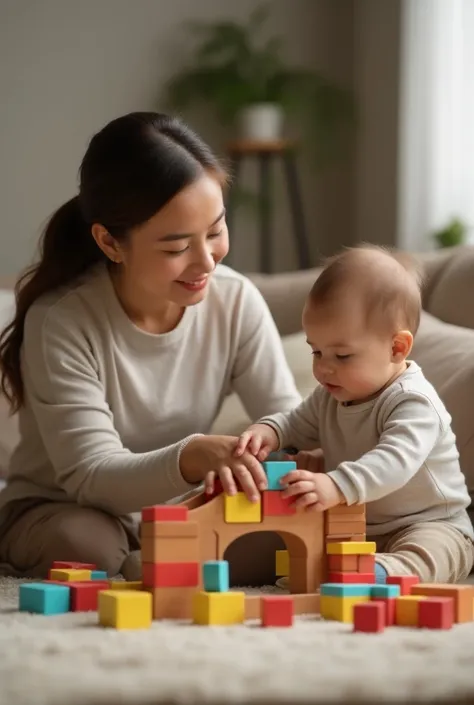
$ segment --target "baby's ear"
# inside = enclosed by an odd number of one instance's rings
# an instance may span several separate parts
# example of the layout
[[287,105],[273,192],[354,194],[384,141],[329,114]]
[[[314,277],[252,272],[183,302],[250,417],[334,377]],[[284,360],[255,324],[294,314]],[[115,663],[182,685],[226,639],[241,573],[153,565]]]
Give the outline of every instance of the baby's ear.
[[410,354],[413,344],[413,336],[411,332],[407,330],[398,331],[393,337],[392,342],[392,356],[393,362],[399,363],[404,361]]

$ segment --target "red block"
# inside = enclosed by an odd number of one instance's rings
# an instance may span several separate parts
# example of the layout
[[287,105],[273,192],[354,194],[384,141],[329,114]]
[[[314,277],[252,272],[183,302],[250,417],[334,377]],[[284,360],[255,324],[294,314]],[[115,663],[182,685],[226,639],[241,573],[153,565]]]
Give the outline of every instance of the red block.
[[169,505],[156,505],[142,508],[141,517],[143,522],[164,521],[188,521],[188,507],[176,505],[177,506]]
[[263,517],[268,516],[280,516],[294,514],[296,511],[292,504],[293,498],[284,498],[281,492],[269,491],[264,491],[262,494],[262,499]]
[[414,575],[402,575],[398,576],[394,575],[395,576],[387,576],[386,580],[386,584],[394,584],[400,586],[400,596],[410,595],[412,587],[420,582],[419,577]]
[[278,595],[276,596],[261,596],[261,619],[263,627],[285,627],[293,625],[294,611],[294,605],[292,595]]
[[376,602],[382,604],[384,607],[384,616],[385,626],[389,627],[395,625],[396,606],[396,598],[375,598],[370,602]]
[[418,624],[419,628],[438,629],[448,629],[452,628],[454,621],[454,599],[451,597],[434,597],[419,601]]
[[70,582],[65,584],[70,588],[70,611],[75,612],[96,611],[98,608],[98,598],[99,592],[110,588],[109,582],[103,581],[78,581],[76,582]]
[[96,570],[96,564],[88,563],[77,562],[65,561],[53,561],[51,568],[54,569],[75,569],[92,570]]
[[[355,572],[359,571],[358,560],[358,555],[328,555],[328,570],[332,572]],[[363,571],[366,572],[371,572],[369,571]]]
[[328,576],[328,581],[326,582],[333,583],[361,583],[359,584],[374,583],[375,581],[375,575],[372,573],[341,572],[330,572]]
[[356,604],[353,609],[354,623],[354,632],[378,633],[383,632],[385,627],[385,612],[384,605],[376,601],[371,602]]
[[375,569],[375,555],[361,555],[357,557],[357,571],[363,573],[374,573]]
[[144,587],[196,587],[199,585],[200,573],[200,562],[161,562],[157,563],[142,563],[142,578]]

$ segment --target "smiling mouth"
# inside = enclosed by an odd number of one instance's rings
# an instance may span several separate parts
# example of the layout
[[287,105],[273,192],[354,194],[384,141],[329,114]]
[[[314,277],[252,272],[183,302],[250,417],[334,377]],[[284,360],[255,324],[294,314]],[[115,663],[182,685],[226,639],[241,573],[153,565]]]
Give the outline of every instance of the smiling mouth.
[[207,284],[208,280],[208,276],[204,277],[196,280],[190,281],[184,281],[176,280],[176,284],[177,283],[188,290],[193,291],[198,291],[204,288]]

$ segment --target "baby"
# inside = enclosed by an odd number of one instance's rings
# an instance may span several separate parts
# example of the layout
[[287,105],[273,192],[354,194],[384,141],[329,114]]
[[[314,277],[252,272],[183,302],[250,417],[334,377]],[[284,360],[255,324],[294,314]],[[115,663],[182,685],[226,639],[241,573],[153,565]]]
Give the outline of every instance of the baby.
[[367,536],[377,544],[376,580],[383,583],[387,575],[417,574],[423,582],[456,582],[467,577],[473,565],[473,528],[466,510],[470,499],[461,469],[450,417],[438,395],[417,364],[409,358],[421,311],[420,277],[409,259],[377,247],[364,246],[346,250],[329,260],[310,292],[303,313],[303,326],[313,359],[313,374],[319,385],[294,411],[262,418],[242,434],[234,452],[238,457],[247,448],[262,462],[270,452],[292,445],[300,450],[323,449],[326,472],[314,473],[300,469],[289,472],[282,480],[284,496],[293,498],[296,508],[323,511],[342,503],[347,505],[367,503]]

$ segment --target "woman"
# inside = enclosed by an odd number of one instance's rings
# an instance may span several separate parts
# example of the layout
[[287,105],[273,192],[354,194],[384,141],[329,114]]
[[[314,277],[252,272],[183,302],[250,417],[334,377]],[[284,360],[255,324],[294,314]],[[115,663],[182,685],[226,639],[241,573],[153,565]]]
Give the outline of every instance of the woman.
[[[138,533],[132,514],[147,505],[166,502],[196,487],[210,470],[215,470],[229,491],[235,491],[234,476],[251,500],[266,481],[260,465],[249,452],[237,459],[231,454],[237,438],[207,435],[227,393],[237,391],[252,419],[294,407],[300,401],[273,320],[260,294],[248,279],[219,264],[229,250],[223,198],[226,174],[208,147],[179,120],[157,113],[133,113],[114,120],[93,137],[81,165],[79,194],[56,211],[44,231],[40,261],[18,282],[16,317],[0,338],[1,387],[19,416],[21,441],[12,458],[7,487],[0,495],[0,561],[3,572],[23,576],[45,577],[53,559],[93,562],[110,574],[121,572],[131,580],[139,574]],[[251,571],[241,579],[260,579]]]

